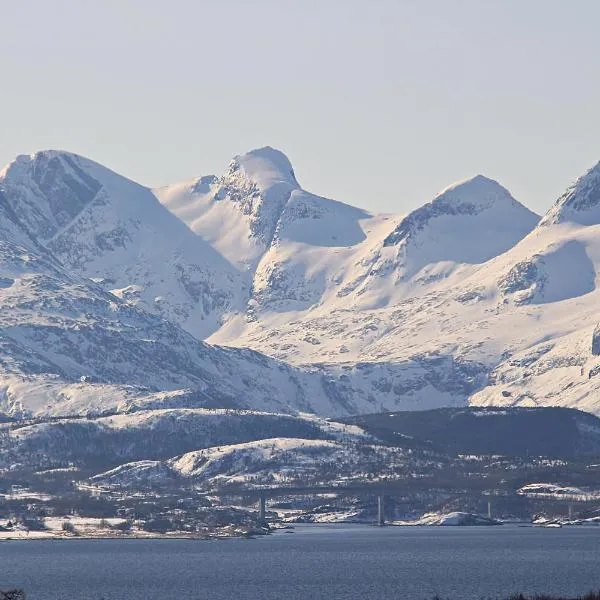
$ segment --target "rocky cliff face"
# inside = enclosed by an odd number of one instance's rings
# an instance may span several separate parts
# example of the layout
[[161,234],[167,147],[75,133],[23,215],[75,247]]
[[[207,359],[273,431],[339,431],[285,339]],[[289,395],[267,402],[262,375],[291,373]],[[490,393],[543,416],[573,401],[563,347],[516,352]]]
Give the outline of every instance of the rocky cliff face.
[[541,225],[549,225],[563,223],[574,223],[582,225],[595,225],[600,224],[600,162],[583,175],[574,183],[568,187],[564,194],[557,200],[542,220]]

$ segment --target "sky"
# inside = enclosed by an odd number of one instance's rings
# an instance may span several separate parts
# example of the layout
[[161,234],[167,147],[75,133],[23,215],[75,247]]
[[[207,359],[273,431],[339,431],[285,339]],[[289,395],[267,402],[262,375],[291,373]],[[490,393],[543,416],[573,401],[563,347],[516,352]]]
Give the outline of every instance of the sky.
[[0,0],[0,119],[0,164],[42,148],[59,148],[85,155],[145,185],[158,186],[224,170],[232,156],[267,144],[286,152],[304,189],[376,212],[403,212],[421,205],[451,183],[481,173],[499,181],[531,209],[543,214],[569,183],[600,160],[600,1],[587,0],[55,0]]

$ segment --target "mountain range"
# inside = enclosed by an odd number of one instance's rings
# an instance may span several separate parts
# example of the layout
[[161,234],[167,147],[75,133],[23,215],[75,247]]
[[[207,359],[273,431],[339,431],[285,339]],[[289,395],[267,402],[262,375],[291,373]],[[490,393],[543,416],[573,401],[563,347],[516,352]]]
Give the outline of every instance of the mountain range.
[[[600,330],[597,326],[597,274],[600,268],[600,163],[581,177],[540,217],[518,202],[499,183],[480,175],[448,187],[431,201],[407,214],[378,215],[303,190],[286,155],[268,146],[234,158],[222,175],[203,175],[175,185],[150,190],[84,157],[53,150],[18,157],[0,172],[0,411],[9,418],[92,416],[170,409],[230,408],[334,416],[467,405],[572,407],[600,415]],[[389,191],[402,204],[411,202],[397,189]]]

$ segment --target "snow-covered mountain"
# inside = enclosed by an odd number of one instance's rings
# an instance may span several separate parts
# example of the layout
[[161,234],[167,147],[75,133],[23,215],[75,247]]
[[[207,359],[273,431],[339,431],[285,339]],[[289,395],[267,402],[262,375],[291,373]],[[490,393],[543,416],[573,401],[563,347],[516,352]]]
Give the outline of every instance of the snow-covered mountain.
[[441,193],[431,202],[414,211],[404,219],[384,241],[384,247],[392,246],[403,247],[402,257],[410,266],[407,276],[426,265],[444,261],[459,263],[480,264],[510,249],[534,228],[540,218],[517,202],[507,190],[494,181],[479,175],[472,179],[452,185]]
[[202,338],[216,330],[227,313],[239,310],[244,293],[244,284],[237,269],[160,205],[150,190],[118,175],[94,162],[66,152],[46,151],[29,156],[20,156],[0,173],[0,183],[8,208],[13,211],[26,231],[58,259],[64,267],[96,281],[107,291],[131,304],[138,304],[146,310],[183,325],[198,338]]
[[109,293],[96,284],[66,271],[52,260],[52,255],[40,256],[30,247],[0,241],[0,266],[2,273],[0,292],[0,410],[11,415],[44,415],[103,413],[118,410],[132,410],[137,407],[212,405],[320,412],[336,412],[324,389],[325,381],[322,376],[289,366],[249,350],[216,347],[203,343],[170,322],[145,312]]
[[[320,373],[293,367],[250,350],[220,347],[206,344],[158,314],[147,312],[137,303],[129,302],[118,293],[106,291],[99,283],[80,274],[74,266],[37,240],[53,242],[42,233],[55,225],[48,217],[54,214],[48,207],[54,196],[48,191],[43,197],[23,195],[23,207],[18,200],[23,191],[13,170],[32,163],[20,159],[7,169],[0,183],[0,209],[2,216],[0,227],[0,412],[11,416],[93,414],[154,408],[200,406],[248,407],[287,412],[300,410],[328,414],[344,411],[330,382]],[[104,262],[109,265],[116,260],[112,252],[124,258],[123,246],[111,250],[103,249],[109,256]],[[148,200],[153,208],[166,214],[166,222],[173,218],[150,194]],[[93,241],[98,229],[91,228],[79,239]],[[62,178],[47,189],[62,189]],[[131,272],[125,263],[120,278]],[[178,221],[179,226],[195,240],[195,236]],[[47,180],[32,168],[31,173],[43,181]],[[65,158],[61,155],[58,159],[62,166]]]
[[[299,190],[295,177],[271,242],[255,269],[246,311],[230,318],[209,340],[223,344],[250,347],[294,364],[315,366],[334,377],[345,395],[360,390],[371,411],[390,409],[391,405],[412,409],[469,403],[577,406],[585,410],[600,411],[594,381],[598,361],[591,346],[600,347],[595,329],[596,283],[600,234],[598,206],[599,170],[598,165],[570,187],[541,221],[493,180],[480,176],[452,185],[428,203],[406,215],[374,215]],[[193,227],[185,207],[193,204],[193,195],[178,195],[177,214]]]
[[65,152],[47,151],[20,157],[0,172],[0,278],[2,389],[0,406],[13,414],[73,414],[206,406],[248,407],[285,412],[300,410],[336,415],[468,404],[565,405],[599,413],[600,334],[596,328],[597,275],[600,258],[600,171],[598,165],[570,187],[542,219],[517,202],[499,183],[480,175],[454,185],[407,215],[377,215],[303,190],[286,156],[268,146],[234,158],[222,175],[209,175],[151,191],[89,160]]

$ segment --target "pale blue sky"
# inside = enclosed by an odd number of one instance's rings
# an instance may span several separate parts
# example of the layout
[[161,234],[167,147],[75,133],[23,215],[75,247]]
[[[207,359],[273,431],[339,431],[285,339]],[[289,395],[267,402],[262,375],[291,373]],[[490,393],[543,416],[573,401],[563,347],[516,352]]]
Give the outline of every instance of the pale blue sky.
[[299,180],[309,190],[375,211],[400,212],[422,204],[451,182],[481,173],[499,180],[532,209],[543,213],[569,182],[600,159],[600,3],[595,0],[297,0],[0,0],[0,115],[0,163],[40,148],[61,148],[84,154],[142,183],[157,186],[208,173],[221,173],[232,156],[258,146],[272,145],[288,153]]

